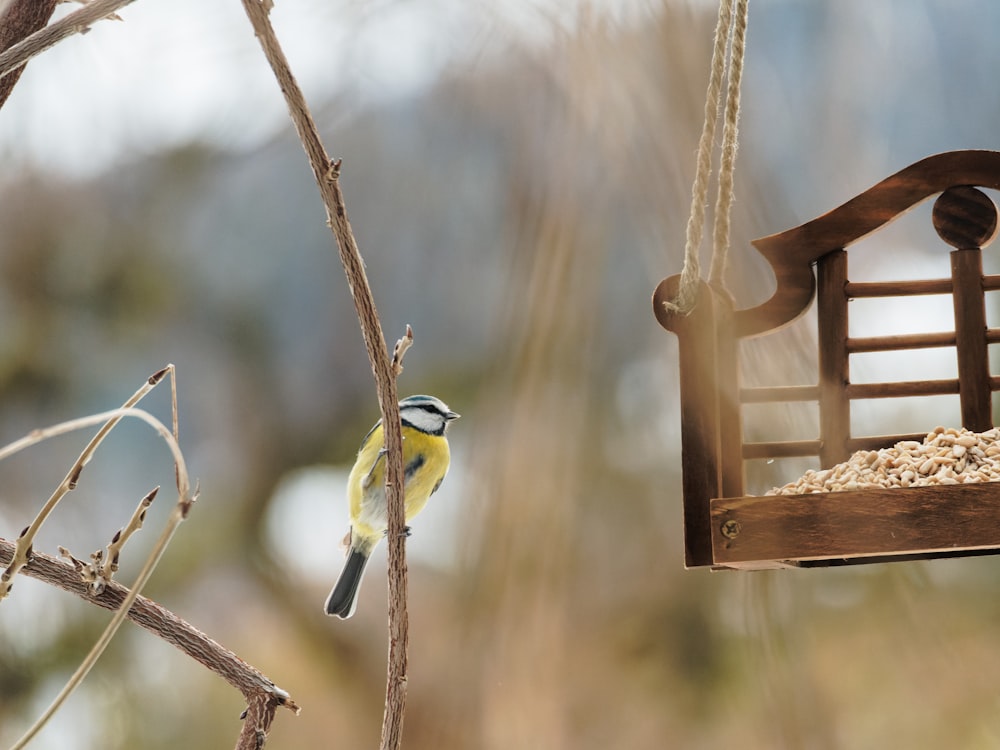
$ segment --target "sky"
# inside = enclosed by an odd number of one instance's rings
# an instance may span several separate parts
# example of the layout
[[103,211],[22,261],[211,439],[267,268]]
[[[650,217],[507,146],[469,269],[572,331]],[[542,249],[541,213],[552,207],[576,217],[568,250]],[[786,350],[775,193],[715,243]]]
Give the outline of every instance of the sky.
[[[120,10],[121,21],[97,22],[87,34],[73,36],[31,61],[0,116],[0,156],[6,164],[38,163],[54,171],[84,176],[99,173],[119,161],[196,139],[235,148],[251,147],[288,125],[284,104],[239,0],[140,0]],[[278,0],[270,17],[295,75],[312,105],[346,94],[348,110],[387,98],[415,96],[432,84],[446,68],[487,65],[511,43],[542,44],[557,30],[571,28],[584,7],[622,23],[637,22],[657,4],[640,0],[599,0],[595,2],[504,2],[489,4],[441,0],[425,2]],[[57,17],[75,10],[73,4],[60,4]]]
[[[71,37],[32,61],[0,116],[0,157],[6,165],[37,163],[57,172],[94,175],[118,162],[193,140],[247,149],[289,127],[284,104],[238,0],[139,0],[119,11],[123,21],[99,21],[88,34]],[[642,24],[664,5],[717,7],[715,0],[506,0],[493,2],[450,0],[277,0],[271,17],[290,63],[313,108],[336,98],[344,117],[379,100],[420,95],[446,71],[468,71],[497,64],[509,50],[546,44],[584,22],[608,22],[620,27]],[[906,118],[938,119],[962,103],[963,85],[940,87],[942,74],[958,82],[976,79],[976,66],[990,56],[988,32],[996,9],[981,0],[903,2],[899,0],[821,2],[755,1],[750,9],[747,88],[762,100],[809,108],[803,87],[813,84],[819,67],[833,63],[841,72],[826,101],[867,102],[865,108],[847,107],[855,128],[896,128],[907,134]],[[973,125],[962,119],[948,124],[955,137],[968,136]],[[787,138],[774,138],[774,148],[789,151]],[[59,4],[59,17],[75,10],[74,3]],[[796,123],[776,121],[768,128],[795,128]]]

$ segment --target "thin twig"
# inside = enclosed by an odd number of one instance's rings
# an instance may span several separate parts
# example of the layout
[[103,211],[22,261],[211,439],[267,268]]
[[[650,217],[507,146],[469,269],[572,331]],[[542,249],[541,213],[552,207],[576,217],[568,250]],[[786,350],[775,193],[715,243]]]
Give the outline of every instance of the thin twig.
[[331,160],[324,148],[302,92],[292,73],[269,20],[270,0],[242,0],[246,12],[287,103],[290,115],[307,155],[326,209],[328,223],[335,237],[340,257],[354,301],[378,393],[387,453],[386,475],[386,495],[388,507],[389,611],[389,645],[386,698],[381,740],[381,750],[394,750],[400,747],[406,696],[408,640],[407,593],[407,575],[405,555],[402,441],[396,379],[386,348],[386,343],[362,261],[348,218],[339,180],[341,162]]
[[[107,435],[126,414],[118,409],[106,421],[85,447],[66,475],[35,517],[30,525],[23,530],[18,538],[16,552],[11,562],[0,574],[0,602],[7,596],[13,584],[14,577],[30,558],[33,542],[36,534],[58,504],[71,490],[75,489],[81,473]],[[45,430],[36,430],[27,436],[0,449],[0,461],[25,448],[56,435],[75,430],[102,421],[90,416],[81,420],[73,420]],[[155,373],[124,403],[122,409],[126,410],[138,403],[169,373],[173,382],[173,365],[169,365]],[[162,427],[157,420],[153,428]]]
[[99,594],[118,570],[120,553],[131,536],[141,528],[145,519],[147,510],[157,495],[160,487],[156,487],[144,496],[136,508],[126,526],[116,532],[108,546],[97,569],[94,585]]

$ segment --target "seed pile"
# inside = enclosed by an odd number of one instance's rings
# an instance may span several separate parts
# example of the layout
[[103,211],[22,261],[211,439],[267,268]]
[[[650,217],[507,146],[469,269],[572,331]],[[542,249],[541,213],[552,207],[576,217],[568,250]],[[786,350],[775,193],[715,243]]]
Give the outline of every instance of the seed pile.
[[768,495],[806,494],[878,488],[908,487],[1000,481],[1000,429],[995,428],[981,434],[961,429],[937,427],[927,435],[923,442],[901,441],[888,448],[854,453],[847,461],[825,470],[809,470],[801,479],[768,491]]

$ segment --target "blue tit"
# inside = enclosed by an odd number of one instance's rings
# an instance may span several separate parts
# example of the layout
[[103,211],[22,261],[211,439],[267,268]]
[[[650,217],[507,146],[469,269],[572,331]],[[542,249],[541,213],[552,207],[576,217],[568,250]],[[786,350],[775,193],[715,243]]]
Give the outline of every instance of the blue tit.
[[[362,441],[356,461],[350,473],[347,488],[351,526],[348,533],[349,545],[346,563],[336,584],[327,600],[325,609],[327,614],[347,619],[355,612],[358,591],[368,559],[387,529],[387,505],[385,493],[385,460],[383,427],[380,419]],[[405,516],[407,523],[422,510],[430,497],[440,486],[449,468],[450,452],[445,433],[450,422],[460,416],[437,398],[424,395],[406,397],[399,403],[401,419],[404,473]]]

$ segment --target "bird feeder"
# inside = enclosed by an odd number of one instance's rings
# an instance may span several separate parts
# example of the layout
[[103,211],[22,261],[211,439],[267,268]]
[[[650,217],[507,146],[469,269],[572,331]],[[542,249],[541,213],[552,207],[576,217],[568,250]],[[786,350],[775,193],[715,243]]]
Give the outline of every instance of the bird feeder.
[[[931,156],[902,170],[830,212],[798,227],[752,242],[772,267],[778,287],[765,303],[739,311],[724,290],[700,281],[694,308],[688,315],[671,312],[664,304],[678,295],[680,275],[665,278],[656,288],[652,307],[660,324],[679,338],[685,560],[688,567],[710,566],[735,569],[831,565],[1000,553],[1000,481],[925,487],[863,489],[800,495],[747,496],[743,490],[747,460],[817,456],[823,469],[844,461],[855,451],[888,446],[899,440],[921,440],[925,434],[854,435],[850,404],[858,399],[957,394],[961,413],[955,419],[971,432],[992,429],[992,393],[1000,389],[1000,378],[989,372],[988,345],[1000,342],[1000,329],[986,326],[985,292],[1000,290],[1000,276],[983,274],[982,249],[996,234],[997,212],[992,200],[978,188],[1000,189],[1000,151],[957,151]],[[848,276],[847,248],[934,195],[932,222],[939,238],[952,248],[950,278],[853,283]],[[815,301],[817,308],[817,384],[743,388],[740,370],[740,342],[772,334],[803,315]],[[954,331],[861,338],[848,335],[848,318],[851,299],[951,294],[955,315]],[[957,379],[898,382],[851,383],[849,361],[853,352],[885,352],[934,347],[953,348],[957,362]],[[819,404],[819,436],[814,440],[748,443],[743,432],[743,405],[809,401]]]

